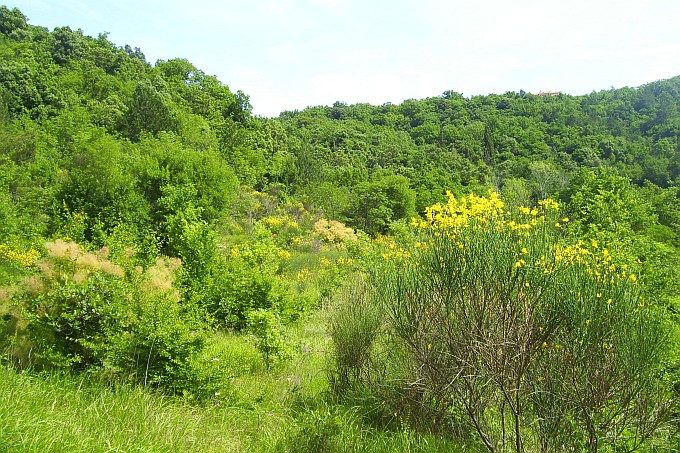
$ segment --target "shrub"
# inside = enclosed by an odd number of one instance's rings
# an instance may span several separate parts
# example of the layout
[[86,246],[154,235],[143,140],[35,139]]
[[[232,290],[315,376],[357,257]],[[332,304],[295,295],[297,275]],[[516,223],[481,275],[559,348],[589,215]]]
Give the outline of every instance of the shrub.
[[45,244],[49,256],[37,264],[41,273],[24,281],[22,292],[17,295],[26,321],[26,338],[30,345],[33,366],[40,368],[55,368],[92,372],[118,379],[131,379],[144,385],[160,386],[174,390],[182,390],[190,380],[188,364],[191,357],[202,349],[206,338],[205,323],[199,312],[181,304],[179,294],[173,287],[174,273],[180,265],[179,260],[160,259],[145,272],[140,269],[127,276],[122,268],[106,259],[105,250],[95,253],[86,252],[76,243],[58,240]]
[[[521,207],[511,214],[495,193],[487,197],[470,196],[459,200],[450,195],[447,204],[429,207],[424,220],[412,222],[418,236],[415,243],[386,246],[382,263],[374,266],[371,283],[376,287],[372,301],[384,315],[385,337],[406,352],[404,363],[383,363],[396,356],[376,354],[382,346],[360,339],[370,329],[358,328],[353,340],[360,350],[353,357],[369,354],[370,373],[401,367],[392,386],[400,390],[394,395],[405,409],[415,414],[434,413],[433,420],[447,419],[450,428],[465,422],[489,450],[556,450],[564,447],[596,451],[603,443],[618,448],[637,448],[663,421],[668,406],[666,391],[657,384],[668,335],[663,312],[640,296],[636,275],[617,265],[610,252],[599,244],[565,243],[559,232],[566,219],[557,218],[557,203],[547,199],[534,208]],[[354,376],[370,390],[383,395],[386,383]],[[337,358],[338,380],[358,367]],[[354,326],[365,324],[357,311]],[[353,342],[339,343],[334,335],[338,350]]]
[[336,394],[341,394],[350,390],[353,386],[370,377],[366,375],[370,369],[369,363],[374,343],[380,333],[382,323],[378,307],[373,303],[371,289],[365,280],[357,278],[344,286],[337,298],[331,317],[330,331],[333,347],[333,363],[335,367],[330,374],[330,381]]
[[288,359],[292,353],[291,348],[282,331],[282,326],[274,313],[263,309],[259,309],[248,312],[247,317],[248,326],[251,333],[255,338],[255,343],[265,362],[267,368],[278,362]]
[[254,240],[234,245],[222,262],[220,268],[215,271],[211,281],[206,283],[210,288],[206,290],[201,302],[214,319],[222,326],[241,330],[247,327],[247,315],[250,311],[259,309],[272,310],[289,319],[295,318],[299,314],[295,308],[287,287],[278,276],[281,259],[281,250],[274,243],[271,232],[262,226],[256,225]]
[[355,241],[357,237],[353,229],[344,225],[343,223],[332,220],[320,219],[313,224],[314,233],[331,243],[349,241]]

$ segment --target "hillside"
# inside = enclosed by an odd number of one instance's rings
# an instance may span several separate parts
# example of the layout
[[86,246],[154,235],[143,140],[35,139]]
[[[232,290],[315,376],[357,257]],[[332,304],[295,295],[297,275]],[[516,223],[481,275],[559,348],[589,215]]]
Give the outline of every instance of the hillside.
[[[248,96],[180,58],[148,63],[142,50],[60,26],[52,30],[28,23],[21,11],[0,6],[0,345],[8,371],[2,382],[16,382],[15,370],[67,388],[57,399],[80,398],[72,382],[146,392],[150,398],[173,398],[163,412],[224,410],[210,424],[235,423],[249,437],[228,439],[242,449],[280,450],[301,442],[301,451],[365,451],[354,447],[356,438],[375,449],[480,448],[549,451],[559,438],[575,450],[597,451],[598,444],[633,449],[646,445],[677,446],[678,312],[680,308],[680,77],[577,96],[512,92],[467,98],[453,91],[429,98],[379,106],[341,103],[283,112],[275,119],[253,116]],[[19,449],[27,431],[16,425],[0,445]],[[290,431],[259,419],[273,413]],[[179,439],[176,448],[200,451],[200,445]],[[49,392],[49,388],[26,381],[32,392]],[[271,438],[255,441],[260,424]],[[0,412],[0,425],[19,415]],[[571,384],[559,373],[566,368],[573,373]],[[37,417],[50,417],[36,402]],[[92,440],[73,445],[85,452]],[[130,404],[117,393],[114,404]],[[560,371],[540,364],[560,364]]]

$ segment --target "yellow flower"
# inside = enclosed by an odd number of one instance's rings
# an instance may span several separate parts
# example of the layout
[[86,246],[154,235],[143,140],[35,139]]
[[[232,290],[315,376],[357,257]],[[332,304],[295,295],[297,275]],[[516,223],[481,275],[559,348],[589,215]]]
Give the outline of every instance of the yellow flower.
[[546,209],[550,208],[551,209],[555,210],[559,209],[559,206],[557,202],[550,198],[547,199],[543,200],[542,200],[538,202],[539,206],[543,206]]
[[9,261],[12,261],[26,267],[29,267],[34,265],[40,257],[40,253],[37,251],[32,249],[25,252],[15,250],[11,248],[5,244],[0,244],[0,258],[4,258],[3,257]]

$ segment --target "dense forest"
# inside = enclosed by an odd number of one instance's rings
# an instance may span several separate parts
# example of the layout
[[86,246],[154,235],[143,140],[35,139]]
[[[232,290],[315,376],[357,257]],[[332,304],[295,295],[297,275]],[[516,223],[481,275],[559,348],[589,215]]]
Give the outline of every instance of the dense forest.
[[[104,442],[96,428],[79,435],[63,427],[55,441],[38,421],[74,417],[58,400],[68,400],[75,409],[83,385],[128,408],[132,400],[119,400],[125,391],[164,414],[190,407],[176,416],[187,426],[202,412],[191,436],[157,434],[146,424],[143,433],[113,435],[109,451],[343,451],[631,451],[642,448],[674,452],[680,444],[680,344],[680,77],[582,95],[509,93],[466,97],[454,91],[399,104],[314,106],[268,118],[253,115],[249,98],[181,58],[149,63],[141,49],[113,44],[104,33],[94,38],[67,26],[50,29],[30,24],[20,10],[0,6],[0,339],[3,360],[0,446],[15,451],[90,451]],[[26,413],[14,412],[18,398],[31,402]],[[41,391],[51,395],[43,409]]]

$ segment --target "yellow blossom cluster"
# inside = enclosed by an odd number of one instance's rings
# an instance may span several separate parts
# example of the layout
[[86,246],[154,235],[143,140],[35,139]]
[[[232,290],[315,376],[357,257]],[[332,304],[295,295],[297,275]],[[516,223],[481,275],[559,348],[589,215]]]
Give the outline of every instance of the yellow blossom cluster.
[[292,254],[288,251],[283,249],[279,249],[281,250],[278,250],[277,254],[279,258],[285,260],[291,258]]
[[267,225],[265,226],[278,228],[282,227],[287,228],[299,229],[299,225],[296,220],[288,217],[280,216],[269,216],[261,219],[261,222]]
[[447,229],[457,229],[461,227],[466,226],[471,219],[486,221],[493,218],[501,217],[503,213],[504,204],[499,195],[495,191],[490,191],[488,197],[479,196],[471,194],[458,200],[451,192],[447,192],[448,202],[445,204],[438,203],[427,208],[425,214],[425,220],[415,219],[412,222],[412,226],[420,228]]
[[405,249],[401,247],[396,245],[395,241],[390,241],[387,245],[387,250],[381,254],[382,258],[389,261],[390,260],[397,261],[407,259],[411,257],[411,253]]
[[13,262],[26,267],[33,266],[37,261],[40,257],[40,253],[38,251],[31,249],[27,251],[17,251],[10,247],[6,244],[0,244],[0,258],[8,261]]
[[[504,221],[499,222],[497,226],[498,230],[506,229],[520,236],[528,237],[532,229],[536,227],[539,223],[539,219],[533,218],[526,222],[518,222],[514,220]],[[544,217],[540,217],[540,222],[544,221]]]
[[351,258],[346,258],[342,256],[339,256],[337,260],[337,265],[343,266],[342,265],[352,266],[354,264],[354,260]]
[[627,265],[623,264],[616,264],[610,251],[606,248],[600,248],[599,244],[597,240],[593,240],[589,246],[580,241],[575,244],[565,245],[556,244],[552,247],[554,248],[553,262],[546,262],[545,256],[536,262],[536,265],[544,267],[544,273],[549,273],[553,271],[556,266],[569,266],[577,264],[583,265],[587,268],[587,273],[594,276],[600,281],[607,279],[614,279],[619,281],[628,280],[632,283],[637,283],[637,275],[629,273]]
[[261,222],[268,226],[279,227],[285,224],[285,219],[283,217],[277,216],[272,216],[268,217],[261,218]]
[[538,205],[546,210],[555,210],[555,211],[559,210],[559,205],[556,201],[551,198],[547,198],[538,202]]
[[352,258],[340,256],[334,261],[328,258],[322,257],[319,261],[319,263],[322,268],[330,268],[346,266],[351,266],[354,264],[354,260]]
[[310,280],[312,276],[310,269],[306,268],[302,268],[304,269],[299,270],[295,276],[295,280],[299,282],[304,282]]
[[[541,235],[544,228],[557,230],[570,221],[569,217],[556,218],[559,204],[551,198],[539,201],[536,207],[520,206],[514,213],[506,209],[498,194],[490,190],[488,197],[481,197],[474,194],[458,199],[449,192],[447,204],[438,203],[427,209],[423,219],[415,219],[411,222],[413,227],[432,230],[435,238],[445,236],[453,241],[458,248],[462,249],[466,248],[467,233],[481,229],[486,230],[490,228],[495,232],[505,234],[509,233],[516,237],[514,241],[517,248],[514,268],[532,267],[536,269],[542,269],[544,274],[550,274],[557,269],[580,265],[584,266],[587,272],[601,281],[605,279],[628,280],[632,283],[637,283],[637,276],[629,273],[624,265],[617,265],[608,249],[601,247],[597,240],[593,240],[589,243],[578,242],[574,244],[554,244],[549,252],[538,258],[531,256],[525,242],[530,236]],[[395,244],[384,241],[390,249],[382,255],[386,259],[392,259],[396,257],[408,257],[408,252],[395,249]],[[432,240],[415,242],[415,249],[424,251],[433,246]]]
[[[559,204],[554,200],[549,198],[539,202],[537,207],[519,206],[517,215],[513,217],[512,212],[505,210],[505,206],[498,193],[490,190],[488,196],[479,196],[472,194],[459,199],[447,191],[448,202],[444,204],[438,203],[427,208],[423,219],[413,219],[411,225],[417,228],[456,231],[473,223],[473,228],[478,228],[492,222],[498,230],[508,230],[516,233],[520,236],[529,236],[529,231],[545,221],[547,212],[559,210]],[[556,221],[555,225],[558,229],[562,225]],[[562,224],[570,220],[565,217]]]

